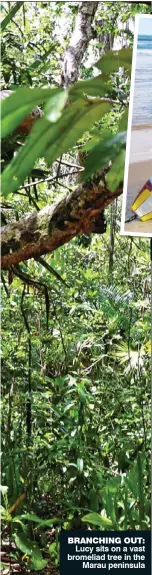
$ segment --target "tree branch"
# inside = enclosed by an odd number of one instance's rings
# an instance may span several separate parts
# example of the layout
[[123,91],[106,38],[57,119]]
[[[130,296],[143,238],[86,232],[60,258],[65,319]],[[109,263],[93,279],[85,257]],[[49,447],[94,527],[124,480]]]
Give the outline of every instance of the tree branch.
[[[115,193],[111,193],[104,187],[100,185],[88,185],[79,186],[76,190],[71,192],[68,196],[64,196],[52,205],[48,205],[37,213],[34,213],[24,218],[18,222],[15,222],[3,227],[1,231],[1,243],[2,247],[1,252],[1,265],[2,269],[6,269],[10,266],[33,257],[37,258],[42,255],[49,253],[68,242],[77,235],[94,233],[97,231],[96,222],[102,211],[117,197],[122,193],[122,185],[117,189]],[[101,234],[105,229],[101,227]]]
[[87,1],[86,2],[82,1],[81,5],[76,18],[74,30],[68,47],[65,55],[62,70],[62,85],[66,87],[75,82],[78,78],[80,65],[89,42],[92,37],[92,30],[91,25],[96,11],[98,6],[98,2],[92,1],[93,2]]

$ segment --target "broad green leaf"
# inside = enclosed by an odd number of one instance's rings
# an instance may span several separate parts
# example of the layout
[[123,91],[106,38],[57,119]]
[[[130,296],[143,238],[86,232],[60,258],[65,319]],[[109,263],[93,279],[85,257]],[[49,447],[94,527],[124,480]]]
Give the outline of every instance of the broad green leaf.
[[93,524],[93,525],[101,527],[102,526],[112,527],[113,524],[111,520],[106,517],[101,516],[100,514],[94,513],[89,513],[83,517],[82,520],[83,522]]
[[111,132],[107,130],[107,131],[103,132],[99,143],[95,145],[91,152],[87,155],[85,162],[85,169],[82,175],[82,180],[84,181],[88,179],[91,175],[95,173],[107,164],[108,166],[109,161],[115,160],[124,144],[120,141],[116,139]]
[[1,137],[3,138],[12,133],[28,114],[39,104],[46,102],[48,103],[48,106],[51,106],[50,101],[53,97],[54,101],[52,105],[52,113],[53,111],[53,107],[55,108],[57,104],[57,96],[62,96],[60,95],[64,92],[55,88],[51,89],[35,88],[23,88],[19,88],[9,96],[2,100],[1,111]]
[[23,514],[22,513],[21,518],[28,521],[32,521],[37,523],[41,523],[42,521],[42,519],[35,514],[31,513],[32,514],[26,513],[28,514]]
[[27,537],[23,532],[19,534],[15,533],[14,536],[14,538],[16,545],[22,552],[27,554],[28,555],[32,555],[33,553],[35,554],[38,549],[38,547],[36,543],[27,538]]
[[[42,55],[41,56],[41,57],[36,59],[28,68],[28,70],[29,72],[35,70],[36,70],[44,63],[42,62],[46,62],[48,56],[52,51],[52,45],[49,50]],[[50,66],[50,61],[49,64]]]
[[77,461],[77,466],[78,470],[82,473],[84,465],[83,459],[82,458],[78,458]]
[[65,413],[70,410],[71,410],[71,409],[75,404],[74,400],[73,402],[68,403],[65,407],[64,409],[64,413]]
[[[22,147],[18,154],[12,161],[9,166],[5,169],[2,175],[2,193],[6,196],[10,193],[14,191],[23,183],[25,178],[31,171],[35,163],[36,159],[42,155],[45,148],[51,139],[51,133],[50,122],[42,118],[34,127],[29,136],[26,140],[24,147]],[[52,135],[56,130],[56,125],[55,128],[52,128]]]
[[96,144],[100,141],[100,137],[96,137],[98,136],[94,137],[94,135],[82,148],[83,153],[84,151],[88,152],[93,149]]
[[52,517],[54,518],[43,520],[41,521],[40,526],[46,526],[50,527],[48,526],[52,527],[54,525],[61,524],[63,520],[61,517]]
[[100,69],[104,74],[110,74],[116,72],[120,67],[124,67],[127,71],[131,72],[132,58],[132,49],[130,48],[123,48],[120,50],[115,51],[109,50],[111,51],[106,52],[96,64],[96,67]]
[[50,122],[55,123],[60,117],[63,109],[67,101],[68,95],[68,90],[66,89],[64,90],[63,90],[57,94],[53,98],[49,99],[45,106],[44,112],[45,114],[46,120],[47,118]]
[[142,455],[138,454],[137,461],[138,479],[138,486],[139,504],[139,520],[141,530],[143,526],[143,524],[145,513],[145,493],[144,488],[143,469],[141,456]]
[[67,124],[64,128],[64,115],[62,115],[61,122],[63,125],[60,130],[59,141],[57,140],[50,146],[45,155],[47,161],[52,164],[59,156],[71,149],[81,136],[87,131],[88,131],[95,121],[99,121],[111,108],[111,104],[108,102],[103,102],[99,99],[86,99],[79,101],[79,107],[78,105],[78,101],[73,105],[75,111],[75,108],[79,108],[75,112],[73,118],[73,122],[72,124],[71,111],[67,116]]
[[128,477],[124,477],[124,482],[129,489],[133,495],[136,500],[138,496],[138,475],[137,466],[135,466],[131,472],[126,476]]
[[112,477],[112,478],[106,481],[106,483],[105,490],[113,493],[117,492],[119,485],[120,487],[121,481],[121,477],[119,476],[115,476],[117,477]]
[[89,501],[89,505],[91,509],[95,512],[98,511],[99,496],[97,491],[96,488],[92,487],[89,491],[88,493]]
[[52,555],[53,555],[56,550],[56,542],[52,542],[54,543],[50,543],[52,544],[50,545],[48,550],[51,556]]
[[37,572],[37,571],[41,571],[41,570],[45,569],[46,565],[47,565],[48,561],[47,559],[44,559],[40,557],[32,557],[32,560],[31,558],[28,564],[28,568],[29,566],[30,570],[33,570]]
[[79,386],[78,389],[78,393],[80,400],[83,405],[86,405],[88,401],[88,399],[87,395],[83,389]]
[[120,133],[126,131],[127,131],[128,121],[128,108],[126,108],[122,115],[120,119],[119,126],[119,131]]
[[113,499],[111,495],[111,491],[105,491],[104,499],[106,503],[105,505],[106,511],[108,515],[109,516],[110,516],[112,523],[116,530],[118,528],[115,511],[114,503]]
[[43,118],[33,126],[32,130],[24,145],[16,157],[12,161],[10,165],[5,169],[2,175],[2,193],[6,196],[17,189],[24,181],[26,177],[31,171],[37,158],[44,155],[51,165],[61,154],[67,152],[76,142],[84,132],[92,126],[94,122],[100,119],[111,107],[110,103],[103,103],[100,99],[94,100],[91,100],[84,99],[80,101],[80,110],[78,107],[78,102],[65,109],[61,118],[53,125],[47,120]]
[[24,6],[24,1],[18,1],[20,2],[16,2],[14,6],[11,9],[5,18],[2,20],[1,25],[1,30],[4,31],[4,30],[11,21],[12,19],[21,7],[23,4]]
[[79,81],[71,87],[69,92],[69,96],[76,97],[83,95],[81,94],[86,94],[89,96],[104,96],[110,92],[111,92],[112,88],[113,88],[111,80],[106,76],[103,74],[101,75],[95,77],[95,78],[87,80],[81,80]]
[[14,536],[14,539],[17,547],[25,554],[31,557],[30,564],[31,568],[35,570],[41,570],[46,566],[48,561],[43,559],[43,557],[41,551],[38,546],[36,542],[32,541],[30,541],[24,533],[19,534],[18,536],[17,532]]
[[137,481],[136,481],[129,477],[125,477],[127,478],[124,478],[124,481],[127,486],[134,496],[136,500],[137,499],[138,493],[138,486]]
[[114,192],[118,187],[121,182],[123,182],[124,171],[125,157],[125,150],[121,150],[120,152],[113,163],[111,168],[108,173],[106,177],[106,181],[108,188],[111,192]]
[[23,530],[23,532],[26,528],[25,524],[21,521],[20,517],[17,516],[12,519],[12,523],[16,523],[20,525],[21,525],[21,526]]

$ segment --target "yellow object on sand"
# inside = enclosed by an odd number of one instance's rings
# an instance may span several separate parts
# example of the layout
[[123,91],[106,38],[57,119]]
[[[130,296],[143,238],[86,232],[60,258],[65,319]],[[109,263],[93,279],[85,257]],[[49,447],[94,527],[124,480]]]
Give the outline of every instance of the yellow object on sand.
[[140,219],[142,221],[146,221],[152,219],[152,177],[149,178],[149,179],[143,187],[136,198],[131,207],[132,211],[134,211]]

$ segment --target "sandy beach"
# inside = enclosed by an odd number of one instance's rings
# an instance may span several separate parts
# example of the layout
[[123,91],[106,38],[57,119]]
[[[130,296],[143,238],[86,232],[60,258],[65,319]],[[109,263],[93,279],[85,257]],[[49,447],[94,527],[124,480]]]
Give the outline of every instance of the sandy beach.
[[133,126],[131,135],[130,156],[129,166],[128,181],[126,204],[125,219],[124,231],[128,233],[128,234],[134,232],[152,235],[152,220],[145,222],[140,221],[139,219],[128,222],[128,220],[135,214],[130,210],[133,201],[143,186],[146,182],[152,175],[152,126],[145,125],[147,126]]

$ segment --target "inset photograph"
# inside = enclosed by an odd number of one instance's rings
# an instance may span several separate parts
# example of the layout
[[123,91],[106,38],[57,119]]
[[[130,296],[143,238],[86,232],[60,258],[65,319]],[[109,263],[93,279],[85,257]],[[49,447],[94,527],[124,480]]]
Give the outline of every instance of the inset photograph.
[[141,15],[136,16],[133,61],[130,100],[128,127],[125,170],[123,199],[122,218],[121,232],[130,235],[138,235],[152,237],[152,15]]

